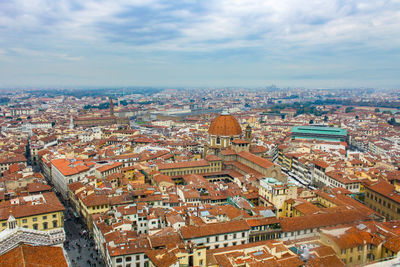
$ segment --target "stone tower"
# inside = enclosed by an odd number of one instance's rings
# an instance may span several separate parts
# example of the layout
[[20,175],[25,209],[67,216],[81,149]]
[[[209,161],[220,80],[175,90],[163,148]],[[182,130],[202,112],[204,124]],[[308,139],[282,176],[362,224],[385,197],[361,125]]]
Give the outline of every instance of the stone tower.
[[110,115],[113,116],[114,116],[114,107],[112,97],[109,97],[110,101]]
[[251,143],[251,141],[252,129],[250,125],[247,125],[246,129],[245,130],[245,140],[250,143]]

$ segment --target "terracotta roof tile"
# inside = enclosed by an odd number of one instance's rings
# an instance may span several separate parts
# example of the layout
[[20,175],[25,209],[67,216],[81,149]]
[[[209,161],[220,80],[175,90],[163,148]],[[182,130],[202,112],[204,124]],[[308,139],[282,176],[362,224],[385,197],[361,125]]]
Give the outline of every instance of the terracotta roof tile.
[[232,221],[224,223],[218,223],[208,224],[201,226],[185,226],[180,229],[182,237],[185,239],[197,238],[198,237],[208,236],[226,233],[236,232],[248,230],[250,229],[249,225],[244,221]]
[[0,256],[0,267],[19,266],[42,266],[67,267],[68,265],[65,258],[62,247],[40,246],[21,245]]

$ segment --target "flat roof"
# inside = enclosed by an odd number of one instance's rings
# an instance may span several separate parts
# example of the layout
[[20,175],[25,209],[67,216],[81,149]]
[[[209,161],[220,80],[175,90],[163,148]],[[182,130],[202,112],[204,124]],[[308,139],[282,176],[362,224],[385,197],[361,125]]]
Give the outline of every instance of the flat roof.
[[347,135],[347,130],[345,129],[338,128],[334,127],[318,126],[295,126],[291,128],[292,133],[294,133],[317,134],[337,135]]

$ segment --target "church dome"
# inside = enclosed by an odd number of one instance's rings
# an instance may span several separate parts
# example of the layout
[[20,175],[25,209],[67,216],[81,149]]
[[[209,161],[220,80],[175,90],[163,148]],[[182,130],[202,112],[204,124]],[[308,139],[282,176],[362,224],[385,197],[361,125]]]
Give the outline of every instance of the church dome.
[[210,128],[209,126],[208,132],[210,135],[225,136],[232,136],[239,135],[243,132],[240,125],[236,118],[231,115],[224,113],[222,113],[222,114],[216,117],[211,123]]

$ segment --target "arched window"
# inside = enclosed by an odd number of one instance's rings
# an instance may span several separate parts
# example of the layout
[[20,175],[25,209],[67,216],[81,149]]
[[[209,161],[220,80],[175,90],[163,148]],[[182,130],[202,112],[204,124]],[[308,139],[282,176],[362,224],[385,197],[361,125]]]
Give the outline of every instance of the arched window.
[[49,223],[45,222],[43,224],[43,229],[48,229],[48,224]]

